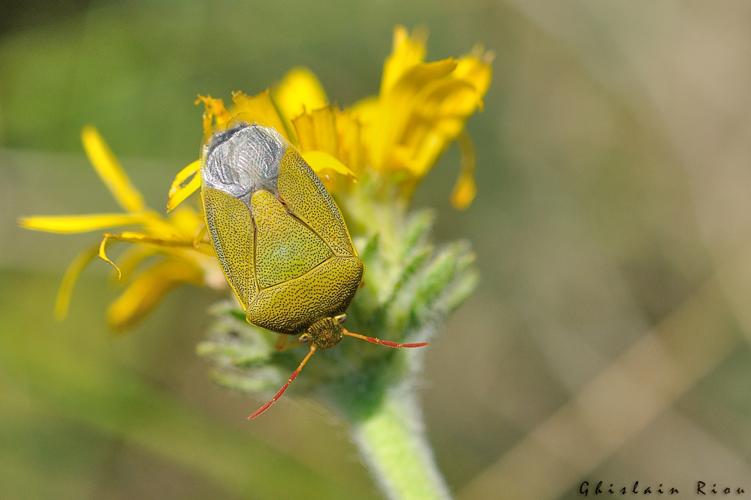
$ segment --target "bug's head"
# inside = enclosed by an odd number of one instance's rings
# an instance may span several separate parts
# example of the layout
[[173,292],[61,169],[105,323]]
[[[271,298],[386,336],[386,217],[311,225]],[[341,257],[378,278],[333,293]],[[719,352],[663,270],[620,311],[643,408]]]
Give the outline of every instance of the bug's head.
[[266,411],[282,396],[289,386],[297,377],[303,368],[318,349],[328,349],[338,344],[344,336],[348,336],[371,343],[393,348],[415,348],[427,346],[427,342],[400,343],[363,335],[349,331],[342,326],[347,315],[341,314],[336,316],[323,318],[316,321],[298,338],[302,341],[311,343],[308,353],[292,373],[286,382],[269,401],[248,417],[249,421],[254,419]]
[[307,330],[300,338],[302,341],[311,341],[318,349],[327,349],[335,346],[341,341],[344,335],[344,331],[342,323],[346,317],[344,314],[338,316],[322,318],[311,325]]

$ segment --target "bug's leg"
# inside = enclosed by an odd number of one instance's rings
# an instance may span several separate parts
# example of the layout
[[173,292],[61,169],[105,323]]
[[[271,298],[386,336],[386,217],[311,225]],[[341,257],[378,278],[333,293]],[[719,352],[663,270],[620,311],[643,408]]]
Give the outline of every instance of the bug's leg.
[[367,336],[352,332],[342,328],[343,335],[359,339],[371,343],[393,348],[416,348],[428,346],[429,342],[400,343]]
[[287,345],[288,337],[288,335],[284,334],[279,334],[277,341],[275,345],[275,349],[280,352],[284,350]]
[[316,351],[315,345],[311,344],[309,351],[307,354],[290,376],[287,381],[277,392],[270,401],[264,404],[248,417],[248,421],[256,418],[262,414],[272,406],[283,394],[300,373],[305,365]]

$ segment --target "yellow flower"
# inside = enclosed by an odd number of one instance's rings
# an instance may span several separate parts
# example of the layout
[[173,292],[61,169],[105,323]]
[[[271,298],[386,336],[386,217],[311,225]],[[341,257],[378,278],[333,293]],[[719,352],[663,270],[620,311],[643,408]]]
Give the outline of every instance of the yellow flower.
[[492,54],[478,46],[468,55],[456,60],[451,58],[433,62],[425,62],[425,34],[419,31],[410,35],[404,27],[397,27],[394,32],[393,51],[386,61],[379,95],[362,101],[353,107],[354,114],[361,124],[363,144],[367,145],[369,166],[378,171],[406,171],[406,187],[408,191],[434,166],[440,155],[452,141],[458,139],[462,155],[462,168],[452,198],[453,204],[458,208],[466,208],[475,197],[474,170],[474,154],[471,140],[463,131],[466,119],[482,106],[482,100],[490,83]]
[[[84,250],[68,267],[58,292],[55,309],[57,318],[63,318],[67,312],[71,293],[79,275],[93,258],[98,256],[114,266],[126,288],[110,307],[107,314],[109,324],[115,329],[122,329],[132,325],[149,312],[171,288],[185,283],[200,285],[216,282],[212,277],[221,273],[211,251],[206,242],[200,240],[204,224],[201,214],[185,206],[166,218],[149,208],[97,131],[91,127],[85,127],[82,132],[83,146],[95,170],[123,209],[122,213],[59,216],[36,216],[21,218],[18,224],[27,229],[56,233],[81,233],[127,227],[140,229],[103,233],[100,243]],[[124,241],[138,244],[125,253],[119,268],[107,257],[106,248],[108,241]],[[150,257],[155,257],[154,262],[143,270],[138,270]]]
[[[426,34],[418,30],[410,34],[403,26],[394,30],[393,52],[385,61],[379,94],[367,97],[345,109],[332,105],[317,77],[307,68],[294,68],[287,73],[277,86],[254,95],[234,91],[229,107],[220,99],[200,95],[196,102],[204,105],[202,122],[204,142],[217,132],[240,122],[256,123],[274,128],[295,146],[330,189],[344,193],[357,187],[356,178],[369,178],[388,186],[395,186],[404,197],[409,197],[416,184],[429,172],[448,145],[457,140],[462,156],[460,172],[451,200],[458,209],[468,206],[475,196],[475,159],[472,141],[463,129],[467,118],[480,108],[491,79],[491,54],[478,47],[462,58],[425,62]],[[214,254],[205,238],[204,220],[199,210],[182,203],[200,188],[200,160],[194,161],[178,172],[169,189],[166,218],[147,206],[95,128],[87,127],[82,132],[83,146],[93,166],[124,211],[120,213],[60,216],[36,216],[19,219],[20,225],[28,229],[58,233],[77,233],[128,228],[120,232],[103,233],[100,243],[85,250],[70,264],[61,283],[56,303],[56,316],[65,317],[76,278],[96,255],[114,267],[126,288],[108,310],[108,321],[115,330],[130,326],[147,314],[171,288],[184,284],[222,288],[225,283]],[[121,241],[135,244],[123,254],[119,267],[106,254],[109,241]]]
[[[476,191],[474,178],[475,160],[473,144],[463,128],[467,118],[480,108],[492,76],[492,54],[478,46],[469,54],[458,59],[451,58],[433,62],[425,62],[426,34],[419,29],[411,34],[402,26],[395,28],[392,54],[385,61],[379,95],[367,97],[345,109],[330,104],[321,84],[310,70],[301,67],[291,70],[276,87],[252,96],[239,92],[234,92],[228,109],[222,100],[206,96],[200,96],[196,102],[204,104],[203,127],[205,140],[217,132],[240,122],[256,123],[275,128],[300,150],[303,156],[329,187],[335,191],[351,189],[355,182],[336,182],[335,174],[352,177],[380,175],[385,184],[398,184],[405,196],[409,196],[417,183],[427,174],[450,143],[457,140],[462,156],[460,173],[451,200],[456,208],[465,208],[472,202]],[[178,174],[170,190],[168,209],[173,209],[200,187],[199,164],[193,164]]]

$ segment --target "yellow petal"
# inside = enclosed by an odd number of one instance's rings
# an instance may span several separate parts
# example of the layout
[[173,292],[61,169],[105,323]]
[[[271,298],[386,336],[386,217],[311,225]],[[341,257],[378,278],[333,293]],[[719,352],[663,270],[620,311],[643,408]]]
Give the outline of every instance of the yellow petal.
[[313,150],[314,151],[307,151],[301,154],[305,160],[316,173],[329,169],[339,174],[347,176],[355,177],[354,172],[349,168],[333,156],[325,152]]
[[[431,63],[424,62],[425,50],[425,35],[418,33],[410,34],[404,27],[397,27],[394,34],[394,50],[386,61],[379,99],[374,104],[372,99],[356,105],[351,110],[359,119],[362,129],[362,143],[366,145],[366,153],[370,158],[369,164],[377,170],[404,171],[414,179],[418,179],[429,171],[446,148],[463,131],[467,117],[482,107],[482,99],[492,79],[492,53],[486,51],[480,46],[475,47],[471,53],[457,60],[447,59]],[[467,193],[470,185],[462,183]]]
[[420,127],[422,133],[410,143],[397,146],[394,149],[391,159],[393,163],[392,168],[405,169],[411,177],[418,179],[424,176],[433,166],[448,144],[446,135],[436,130],[424,127]]
[[367,149],[366,145],[363,140],[363,128],[361,123],[356,114],[349,110],[343,110],[337,109],[335,112],[335,118],[336,130],[338,137],[338,152],[337,156],[344,164],[349,166],[354,172],[366,167],[365,160]]
[[458,138],[458,142],[461,152],[461,162],[460,173],[453,190],[451,197],[451,202],[454,207],[458,209],[466,209],[472,202],[476,195],[476,183],[474,174],[476,160],[474,144],[467,133],[463,132]]
[[212,255],[211,251],[207,248],[207,245],[195,239],[182,238],[178,236],[170,237],[156,237],[145,233],[135,232],[123,232],[121,233],[105,233],[102,238],[99,248],[98,254],[99,258],[111,265],[118,272],[118,279],[122,278],[122,273],[118,266],[107,256],[106,249],[108,242],[112,240],[116,241],[140,244],[149,244],[165,248],[189,248],[208,255]]
[[80,215],[54,216],[37,216],[23,217],[18,220],[19,225],[24,228],[32,230],[63,234],[70,234],[88,232],[114,227],[128,225],[134,225],[146,223],[151,217],[146,213],[137,214],[102,214]]
[[494,54],[489,51],[485,51],[482,46],[478,45],[472,51],[469,55],[459,59],[454,75],[458,78],[471,83],[481,96],[486,93],[492,79],[492,68],[491,64],[494,58]]
[[[381,113],[380,100],[377,96],[369,96],[357,102],[343,111],[351,118],[350,128],[356,128],[355,132],[341,133],[344,141],[343,150],[354,150],[354,158],[348,160],[348,164],[357,170],[361,168],[378,168],[374,159],[374,152],[375,138],[379,135],[376,124]],[[336,126],[344,125],[345,121],[339,120]]]
[[102,260],[107,263],[114,268],[117,273],[117,279],[121,279],[122,273],[118,266],[106,255],[106,245],[110,238],[111,235],[105,234],[102,239],[99,246],[98,251],[98,257]]
[[394,154],[391,159],[393,163],[392,168],[406,168],[414,177],[421,178],[433,167],[444,150],[463,130],[467,117],[477,109],[481,98],[471,83],[451,78],[445,78],[428,85],[413,98],[412,110],[404,110],[410,114],[408,123],[398,140],[398,144],[394,148]]
[[383,94],[387,93],[406,72],[414,66],[424,61],[426,49],[427,31],[421,28],[415,29],[411,35],[404,26],[397,26],[394,30],[392,52],[386,60],[384,66],[380,92]]
[[379,109],[379,99],[375,96],[369,96],[358,101],[354,104],[346,109],[355,118],[362,124],[373,122],[377,116]]
[[218,99],[207,96],[201,96],[199,95],[195,101],[195,105],[204,104],[204,110],[202,118],[202,125],[204,137],[204,141],[211,137],[215,131],[225,129],[230,120],[231,116],[225,107],[222,99]]
[[371,155],[374,168],[381,170],[391,168],[390,162],[392,153],[402,142],[403,135],[410,130],[410,121],[415,117],[419,118],[421,97],[426,88],[445,78],[453,72],[457,63],[453,60],[447,59],[441,61],[418,64],[407,71],[387,94],[381,96],[377,113],[371,126],[367,129],[369,133],[366,141],[372,145]]
[[[433,63],[418,63],[403,72],[387,93],[381,95],[375,112],[366,107],[360,112],[363,123],[364,138],[363,142],[371,146],[372,165],[378,170],[407,170],[415,179],[424,176],[434,165],[449,143],[456,139],[464,128],[467,118],[481,107],[483,97],[490,83],[492,55],[479,47],[469,55],[455,62],[449,59]],[[469,184],[462,183],[468,188]]]
[[126,231],[119,233],[106,233],[103,235],[105,239],[133,243],[144,243],[153,244],[158,246],[171,247],[187,247],[191,248],[195,246],[195,241],[192,239],[182,238],[178,236],[167,236],[157,237],[146,233]]
[[201,187],[201,177],[199,173],[201,166],[201,160],[196,160],[185,167],[177,173],[169,189],[167,203],[167,211],[170,212],[173,210],[197,190]]
[[63,320],[67,315],[71,298],[75,284],[78,278],[82,272],[97,254],[97,246],[94,245],[80,253],[70,264],[66,270],[58,290],[55,303],[54,315],[57,320]]
[[420,115],[418,119],[430,125],[440,128],[448,135],[455,137],[461,130],[467,117],[477,110],[483,97],[470,82],[453,78],[447,78],[426,87],[419,97]]
[[[329,179],[325,171],[329,170],[341,175],[355,177],[354,173],[342,160],[344,151],[343,146],[347,148],[346,153],[351,157],[358,152],[352,149],[358,145],[351,142],[356,138],[351,133],[357,132],[359,141],[359,131],[353,129],[354,123],[347,124],[347,116],[330,105],[316,110],[305,112],[294,119],[293,124],[302,156],[315,172],[320,175],[324,171],[323,180],[327,182],[327,188],[334,189],[334,179]],[[340,145],[340,133],[348,133],[342,136],[350,142]],[[348,118],[351,123],[352,118]],[[341,119],[341,123],[336,122]]]
[[308,112],[301,115],[292,120],[294,128],[298,141],[300,151],[314,150],[325,151],[332,155],[336,155],[338,143],[334,109],[328,106],[323,108]]
[[121,271],[122,281],[128,281],[139,266],[148,258],[158,253],[158,249],[156,247],[149,245],[134,245],[126,249],[120,257],[118,266]]
[[112,240],[124,242],[146,244],[152,244],[164,247],[180,247],[197,248],[197,242],[193,240],[176,238],[172,239],[155,237],[148,234],[137,232],[124,232],[116,234],[106,233],[103,236],[99,246],[98,253],[99,258],[113,267],[117,273],[117,280],[122,279],[122,271],[107,255],[106,250],[108,242]]
[[82,129],[81,137],[84,149],[90,161],[102,180],[118,202],[126,210],[132,212],[139,212],[144,210],[145,206],[143,199],[139,191],[131,184],[130,180],[109,148],[95,128],[91,126],[87,126]]
[[320,82],[313,72],[303,66],[289,70],[273,91],[273,98],[285,120],[290,124],[294,118],[306,111],[312,111],[326,106],[328,102],[325,92]]
[[251,96],[239,91],[232,94],[233,106],[230,111],[232,116],[228,126],[242,122],[261,125],[274,128],[289,141],[291,139],[286,126],[279,114],[275,105],[271,98],[271,94],[268,89],[255,95]]
[[205,234],[206,229],[203,215],[191,207],[183,205],[179,207],[170,214],[169,221],[171,228],[180,235],[185,238],[191,238],[196,239],[199,233]]
[[107,318],[108,322],[113,329],[120,330],[133,326],[154,308],[170,290],[182,284],[191,284],[200,285],[203,281],[203,272],[197,267],[185,261],[167,260],[154,265],[136,276],[132,282],[118,298],[108,307]]

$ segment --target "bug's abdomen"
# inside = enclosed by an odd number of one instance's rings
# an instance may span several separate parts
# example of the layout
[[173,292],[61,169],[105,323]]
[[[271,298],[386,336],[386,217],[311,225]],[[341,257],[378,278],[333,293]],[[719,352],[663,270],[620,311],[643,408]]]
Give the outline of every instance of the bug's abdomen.
[[250,200],[255,228],[255,265],[258,293],[248,307],[247,313],[253,323],[276,331],[298,333],[317,319],[342,313],[350,303],[360,281],[362,266],[358,258],[351,255],[336,256],[315,230],[288,210],[277,198],[267,191],[261,190],[254,193]]
[[344,313],[355,294],[361,280],[363,269],[361,261],[356,257],[333,257],[299,277],[259,291],[255,299],[248,307],[247,314],[253,323],[268,329],[283,333],[296,334],[302,332],[315,321],[324,317],[329,317]]

